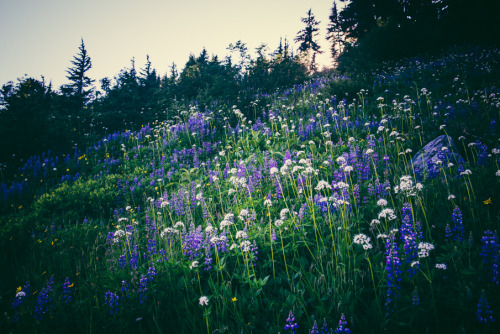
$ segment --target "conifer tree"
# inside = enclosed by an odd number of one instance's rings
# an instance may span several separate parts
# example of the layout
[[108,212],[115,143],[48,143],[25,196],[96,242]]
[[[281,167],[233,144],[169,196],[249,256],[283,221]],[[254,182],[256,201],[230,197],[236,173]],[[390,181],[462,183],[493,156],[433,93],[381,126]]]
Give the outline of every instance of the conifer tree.
[[299,47],[299,51],[308,54],[312,51],[312,60],[310,66],[310,70],[313,70],[315,67],[315,57],[316,53],[323,53],[320,50],[320,45],[314,39],[318,34],[319,29],[318,26],[320,22],[316,20],[313,14],[311,8],[307,13],[307,17],[301,18],[301,21],[306,25],[304,29],[298,32],[295,41],[300,43]]
[[81,45],[79,47],[79,51],[78,55],[73,57],[71,63],[74,67],[70,67],[66,72],[68,73],[67,79],[72,83],[63,86],[62,90],[70,95],[75,97],[81,100],[82,105],[86,103],[90,98],[91,92],[92,94],[92,89],[85,89],[93,84],[94,80],[90,79],[86,74],[86,73],[92,66],[91,60],[86,50],[84,42],[82,37],[81,41]]
[[327,29],[327,34],[326,39],[331,42],[330,52],[333,62],[335,62],[337,57],[342,51],[342,39],[341,35],[342,29],[340,25],[339,17],[336,3],[334,0],[331,13],[329,17],[329,23]]

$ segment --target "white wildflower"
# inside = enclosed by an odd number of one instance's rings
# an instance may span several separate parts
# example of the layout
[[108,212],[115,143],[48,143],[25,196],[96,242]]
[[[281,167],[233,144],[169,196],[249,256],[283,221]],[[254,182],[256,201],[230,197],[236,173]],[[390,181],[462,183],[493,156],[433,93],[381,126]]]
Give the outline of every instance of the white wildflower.
[[191,270],[198,267],[199,262],[197,261],[193,261],[190,266],[190,268]]
[[202,306],[208,306],[209,299],[205,296],[203,296],[199,298],[199,304]]
[[430,243],[424,242],[420,242],[418,246],[419,251],[418,254],[419,258],[424,258],[429,256],[429,252],[434,249],[434,245]]
[[379,212],[378,219],[385,218],[390,221],[391,220],[393,220],[397,218],[395,214],[393,209],[388,208],[384,208],[380,213]]
[[379,206],[383,206],[381,207],[387,206],[388,203],[387,200],[383,199],[379,199],[377,202],[378,207]]
[[248,237],[247,233],[244,231],[240,231],[242,230],[238,231],[237,231],[236,235],[236,239],[242,238],[244,239]]
[[319,181],[319,182],[315,188],[316,191],[319,191],[323,189],[330,189],[332,188],[330,184],[327,182],[323,180]]
[[438,263],[434,266],[438,269],[446,270],[447,268],[446,264],[442,263]]
[[280,213],[280,217],[282,220],[286,220],[286,217],[289,212],[289,209],[285,208],[281,210]]

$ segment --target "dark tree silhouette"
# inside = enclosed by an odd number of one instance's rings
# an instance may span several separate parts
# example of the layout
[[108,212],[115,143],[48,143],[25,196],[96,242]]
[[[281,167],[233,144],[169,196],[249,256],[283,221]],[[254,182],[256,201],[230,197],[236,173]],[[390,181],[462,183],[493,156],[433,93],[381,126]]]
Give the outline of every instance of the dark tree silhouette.
[[87,103],[90,100],[93,89],[85,89],[91,87],[94,81],[87,76],[86,73],[92,66],[91,60],[87,52],[83,39],[81,39],[81,44],[79,47],[79,51],[78,55],[73,57],[71,61],[72,66],[66,71],[68,74],[67,78],[71,83],[63,86],[62,91],[81,100],[82,105]]
[[307,12],[307,17],[301,18],[301,21],[306,25],[305,28],[299,31],[294,41],[300,43],[298,51],[308,53],[312,50],[312,59],[310,67],[312,71],[315,67],[315,57],[316,53],[323,53],[320,50],[320,46],[315,39],[318,34],[319,29],[318,26],[320,22],[316,20],[311,9]]

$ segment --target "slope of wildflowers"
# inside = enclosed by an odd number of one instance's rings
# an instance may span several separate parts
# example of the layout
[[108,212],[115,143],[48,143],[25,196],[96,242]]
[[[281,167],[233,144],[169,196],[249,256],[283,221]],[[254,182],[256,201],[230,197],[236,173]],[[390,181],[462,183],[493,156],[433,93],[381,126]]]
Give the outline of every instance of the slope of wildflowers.
[[[2,248],[1,325],[8,332],[183,332],[303,333],[458,332],[497,332],[500,307],[500,246],[497,232],[500,226],[500,131],[498,126],[500,114],[500,50],[477,50],[448,54],[434,59],[412,59],[385,65],[376,72],[363,74],[363,79],[329,76],[268,96],[256,96],[252,111],[245,114],[235,106],[215,105],[209,110],[199,110],[196,104],[178,110],[175,120],[153,122],[137,132],[126,131],[109,135],[92,146],[58,158],[48,154],[32,157],[13,179],[3,181],[0,191]],[[459,158],[443,150],[438,161],[416,170],[411,158],[429,141],[445,133],[457,143]]]

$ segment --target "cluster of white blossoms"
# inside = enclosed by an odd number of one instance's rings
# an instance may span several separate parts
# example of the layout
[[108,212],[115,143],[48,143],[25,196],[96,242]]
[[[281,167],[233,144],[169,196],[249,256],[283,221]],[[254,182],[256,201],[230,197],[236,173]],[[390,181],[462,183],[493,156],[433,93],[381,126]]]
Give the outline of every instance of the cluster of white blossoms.
[[290,166],[292,165],[292,161],[289,159],[287,159],[284,163],[284,165],[280,168],[280,172],[282,175],[286,175],[289,171]]
[[400,184],[394,187],[394,192],[396,193],[400,193],[406,196],[416,196],[417,191],[419,191],[423,189],[423,185],[420,183],[416,183],[414,186],[411,176],[402,176],[400,179]]
[[199,262],[197,261],[193,261],[190,266],[190,270],[191,270],[198,267]]
[[353,167],[351,166],[346,166],[343,168],[344,172],[349,173],[353,171]]
[[199,298],[199,304],[202,306],[208,306],[209,299],[205,296],[203,296]]
[[322,180],[321,181],[320,180],[315,188],[316,191],[321,191],[323,189],[332,189],[331,185],[326,181]]
[[216,244],[220,242],[224,242],[228,239],[227,238],[226,236],[222,236],[218,237],[217,236],[213,236],[210,240],[210,243],[215,246],[218,245]]
[[232,176],[229,178],[229,182],[236,187],[239,187],[246,188],[247,185],[247,181],[245,177],[243,177],[239,178],[235,176]]
[[168,227],[164,229],[160,234],[160,235],[162,238],[166,236],[178,233],[180,232],[177,230],[172,229],[174,228]]
[[339,189],[341,190],[347,188],[349,188],[349,185],[346,183],[341,181],[334,184],[333,188],[335,189]]
[[239,216],[238,217],[239,219],[245,221],[249,214],[249,210],[247,209],[242,209],[240,212]]
[[280,213],[280,219],[282,220],[286,220],[287,218],[287,214],[289,213],[289,209],[285,208],[281,210]]
[[385,208],[379,213],[378,218],[378,219],[385,218],[390,221],[396,219],[397,217],[394,212],[394,210],[389,208]]
[[434,266],[438,269],[446,270],[447,268],[446,264],[442,263],[438,263]]
[[226,214],[223,220],[220,224],[220,230],[222,230],[227,227],[231,226],[233,223],[234,215],[231,213],[227,213],[229,214]]
[[246,239],[248,236],[246,232],[241,230],[237,231],[235,238],[238,239],[243,238],[241,239]]
[[354,238],[353,242],[356,244],[362,245],[364,250],[372,249],[373,247],[371,243],[369,242],[371,241],[370,237],[369,237],[364,234],[358,234],[354,236]]
[[272,201],[270,199],[266,199],[264,202],[264,205],[268,207],[272,206]]
[[377,202],[377,205],[380,206],[384,207],[388,205],[388,204],[387,200],[381,198],[381,200],[380,198]]
[[418,254],[419,258],[424,258],[429,256],[429,252],[434,249],[434,245],[430,243],[424,242],[420,242],[418,246],[419,251]]
[[460,173],[461,177],[463,175],[470,175],[472,174],[471,170],[467,169],[465,171],[461,172]]
[[249,252],[251,249],[251,245],[250,241],[246,240],[245,240],[240,243],[240,247],[241,247],[243,252]]
[[275,221],[274,225],[279,228],[281,226],[284,224],[283,220],[279,219]]

